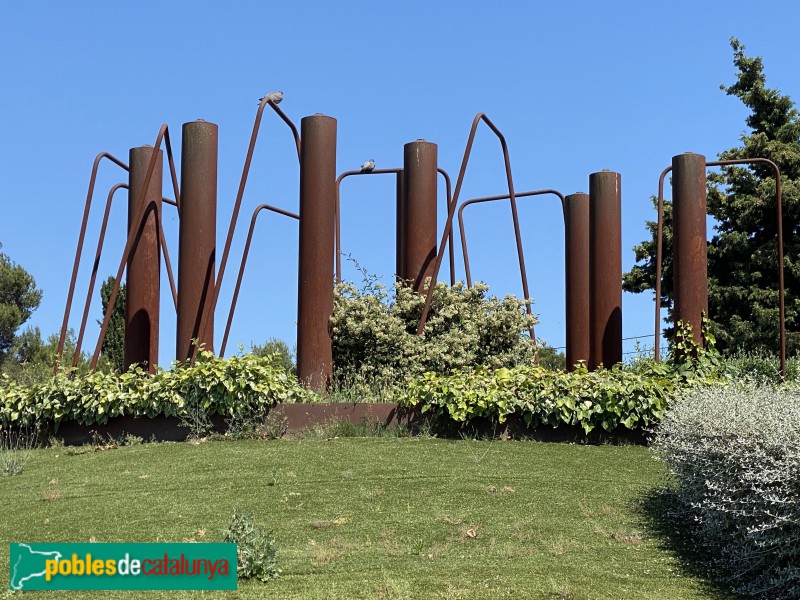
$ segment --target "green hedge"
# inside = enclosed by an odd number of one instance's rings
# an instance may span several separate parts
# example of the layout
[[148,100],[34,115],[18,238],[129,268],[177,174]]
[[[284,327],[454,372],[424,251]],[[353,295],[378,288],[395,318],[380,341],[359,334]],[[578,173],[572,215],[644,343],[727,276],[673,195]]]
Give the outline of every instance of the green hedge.
[[681,387],[720,381],[720,376],[681,366],[644,362],[631,367],[620,364],[609,370],[587,371],[584,366],[571,373],[552,371],[536,366],[521,366],[510,369],[503,368],[492,371],[478,369],[446,375],[427,373],[409,383],[401,398],[401,405],[449,418],[457,422],[467,422],[475,418],[495,419],[502,423],[512,413],[521,416],[529,426],[548,425],[555,427],[561,424],[580,426],[587,433],[599,427],[607,431],[623,426],[628,429],[647,427],[661,419],[669,401]]
[[95,372],[78,376],[66,369],[45,383],[27,387],[21,386],[7,379],[0,380],[0,427],[19,426],[27,427],[43,423],[58,423],[63,420],[73,420],[85,425],[104,424],[109,418],[126,415],[138,417],[184,416],[188,410],[201,410],[204,414],[235,415],[241,408],[268,407],[280,402],[297,402],[309,400],[310,393],[272,357],[258,357],[250,354],[223,359],[214,357],[210,352],[201,352],[194,365],[175,363],[171,370],[161,370],[151,377],[138,367],[122,374]]

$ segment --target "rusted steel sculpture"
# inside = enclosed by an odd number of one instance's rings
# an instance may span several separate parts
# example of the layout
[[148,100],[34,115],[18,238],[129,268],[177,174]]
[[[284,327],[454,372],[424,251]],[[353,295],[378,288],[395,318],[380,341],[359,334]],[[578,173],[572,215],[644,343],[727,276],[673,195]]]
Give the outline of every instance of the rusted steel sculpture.
[[[386,169],[377,169],[367,172],[357,170],[345,171],[338,176],[336,183],[336,213],[335,244],[336,282],[342,282],[341,243],[341,196],[340,191],[342,181],[349,177],[360,175],[395,174],[397,179],[396,188],[396,273],[405,273],[404,262],[406,258],[406,251],[404,245],[404,240],[406,236],[406,212],[403,198],[404,174],[402,168],[388,168]],[[453,233],[451,229],[449,236],[450,281],[451,285],[455,285],[455,265],[453,239]],[[444,178],[446,186],[446,205],[448,209],[452,202],[451,191],[451,181],[448,174],[444,169],[437,167],[436,171]]]
[[209,315],[208,326],[204,328],[204,336],[200,338],[200,322],[207,303],[211,302],[215,283],[218,133],[218,125],[200,120],[183,124],[182,135],[181,182],[182,206],[179,228],[178,300],[176,342],[176,360],[183,361],[191,358],[193,339],[207,350],[213,351],[213,310]]
[[[124,369],[136,363],[152,371],[158,363],[159,324],[160,312],[160,253],[158,232],[161,211],[163,151],[147,146],[130,149],[130,168],[128,218],[128,232],[138,229],[127,264],[126,275],[127,290],[125,324]],[[157,156],[149,185],[144,184],[152,154]],[[145,217],[141,225],[136,219],[140,212],[145,212]]]
[[336,147],[337,123],[335,119],[322,115],[315,115],[301,119],[302,140],[300,163],[300,208],[298,293],[297,364],[298,379],[316,389],[326,389],[332,377],[332,344],[329,328],[329,320],[333,311],[334,241],[336,190]]
[[[467,239],[464,224],[463,213],[465,208],[473,204],[511,199],[509,194],[476,198],[468,200],[461,204],[458,211],[459,230],[462,244],[462,253],[464,262],[466,281],[468,289],[472,287],[471,269],[469,260]],[[560,199],[562,207],[562,213],[565,209],[564,203],[565,201],[564,196],[556,190],[548,189],[522,192],[514,194],[518,198],[550,194],[555,195]],[[529,331],[533,341],[534,337],[533,327]],[[527,274],[521,273],[522,278],[527,281]],[[518,218],[515,222],[515,230],[519,227]],[[516,219],[516,214],[512,212],[512,219]]]
[[[527,300],[529,296],[521,238],[518,222],[517,209],[509,156],[506,141],[499,129],[482,113],[478,113],[473,120],[454,192],[448,211],[448,215],[436,256],[432,276],[432,283],[436,281],[443,257],[443,253],[447,240],[452,235],[453,220],[471,151],[478,124],[482,121],[493,131],[500,141],[504,157],[504,162],[509,192],[509,196],[515,227],[515,234],[523,286],[523,295]],[[428,287],[425,304],[417,328],[417,335],[423,335],[425,327],[430,311],[435,284]],[[528,314],[532,314],[531,305],[527,305]],[[535,336],[532,331],[530,335],[535,346]]]
[[266,210],[292,218],[299,221],[299,215],[267,204],[260,204],[254,211],[251,217],[250,225],[244,248],[237,279],[232,299],[223,339],[219,353],[220,357],[224,356],[227,342],[240,289],[253,235],[257,217],[261,211]]
[[680,322],[690,326],[694,339],[698,344],[703,345],[702,316],[708,312],[706,208],[706,161],[704,155],[685,153],[673,157],[672,165],[673,179],[673,257],[675,305],[674,318],[676,323]]
[[619,173],[604,170],[590,175],[589,182],[590,191],[589,226],[589,369],[594,370],[601,366],[609,369],[622,360],[622,271],[621,248],[621,177]]
[[590,349],[589,337],[590,327],[589,292],[589,275],[590,271],[589,248],[590,196],[584,193],[577,193],[566,196],[564,204],[565,236],[566,330],[566,363],[568,371],[573,371],[580,360],[588,365]]
[[402,192],[397,198],[401,204],[398,208],[398,216],[402,214],[399,244],[400,254],[398,276],[401,280],[409,282],[415,291],[422,293],[426,279],[432,274],[433,260],[436,255],[437,211],[437,145],[423,140],[418,140],[404,145],[404,162]]
[[[199,329],[199,339],[205,339],[208,335],[207,330],[212,327],[213,317],[222,283],[244,193],[249,173],[256,142],[258,137],[263,114],[266,106],[270,107],[284,122],[291,129],[299,161],[301,153],[301,139],[296,127],[292,121],[267,95],[262,98],[258,106],[239,184],[225,244],[219,266],[219,271],[211,300],[206,305]],[[193,347],[192,354],[192,361],[195,355]]]
[[[131,191],[132,200],[128,203],[138,208],[134,218],[129,218],[129,223],[138,224],[130,228],[107,307],[96,346],[90,364],[90,368],[96,368],[103,342],[119,291],[120,281],[126,265],[133,253],[133,249],[151,213],[155,216],[157,227],[160,227],[161,220],[160,209],[160,194],[155,202],[144,202],[144,196],[149,189],[162,141],[164,142],[172,174],[172,180],[178,209],[180,212],[180,197],[173,159],[168,127],[165,123],[160,129],[148,160],[146,172],[136,195]],[[147,365],[150,370],[155,368],[155,363]]]
[[[783,249],[783,233],[781,173],[777,164],[767,158],[752,158],[705,162],[705,167],[763,164],[770,168],[775,176],[777,245],[779,300],[779,335],[781,376],[785,381],[786,375],[785,295]],[[673,166],[665,168],[660,175],[658,184],[655,283],[655,360],[660,361],[660,338],[661,320],[660,316],[663,243],[663,222],[664,180],[676,165],[676,160],[687,154],[673,157]],[[695,279],[689,278],[690,284],[704,288],[707,299],[707,280],[695,272]],[[677,273],[677,265],[674,265],[674,279],[685,276]],[[688,314],[688,310],[682,306],[680,314]],[[677,237],[678,231],[673,231],[673,237]],[[676,223],[675,228],[684,226]],[[703,186],[703,196],[705,193],[705,186]],[[696,157],[700,155],[690,155]]]

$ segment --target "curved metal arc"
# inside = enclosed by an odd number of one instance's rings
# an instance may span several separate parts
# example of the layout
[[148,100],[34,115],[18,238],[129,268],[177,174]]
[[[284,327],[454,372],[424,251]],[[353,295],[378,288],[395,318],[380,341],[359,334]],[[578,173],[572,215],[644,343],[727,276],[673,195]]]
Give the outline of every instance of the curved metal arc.
[[[482,113],[478,113],[473,120],[453,196],[452,203],[448,211],[448,215],[437,254],[431,279],[422,313],[417,328],[417,335],[422,335],[430,311],[436,282],[443,257],[443,251],[452,228],[454,215],[472,148],[478,124],[482,119],[499,139],[503,153],[510,200],[512,207],[512,216],[515,226],[515,234],[521,271],[523,275],[523,291],[525,298],[529,298],[522,246],[517,213],[515,196],[507,146],[505,138],[496,126]],[[533,325],[530,329],[532,344],[536,344]],[[527,303],[527,313],[532,316],[531,306]]]
[[[346,171],[339,175],[336,181],[335,222],[335,252],[336,258],[335,262],[336,282],[340,284],[342,271],[341,258],[341,228],[340,205],[340,187],[341,181],[347,177],[355,175],[363,175],[393,173],[397,174],[402,173],[403,168],[393,168],[391,169],[377,169],[371,172],[367,173],[360,171]],[[449,175],[443,168],[437,167],[437,172],[444,176],[446,187],[446,201],[448,209],[452,201],[451,188],[451,181]],[[450,262],[451,286],[455,284],[454,248],[453,245],[453,232],[451,231],[449,239],[450,243]]]
[[[157,226],[160,230],[161,224],[160,213],[152,204],[142,205],[151,181],[159,149],[163,139],[169,135],[167,125],[163,124],[160,128],[155,142],[143,183],[142,190],[135,206],[141,206],[141,209],[132,223],[139,223],[139,228],[131,228],[126,243],[109,300],[99,336],[90,364],[91,370],[96,367],[102,345],[119,291],[122,274],[134,243],[140,234],[144,226],[144,218],[151,209],[155,211]],[[148,365],[152,369],[156,365]]]
[[[451,287],[455,285],[455,260],[454,237],[454,233],[451,228],[449,239],[449,260]],[[437,167],[437,171],[444,177],[446,186],[446,203],[448,210],[452,201],[451,186],[451,181],[448,173],[442,168]]]
[[[114,195],[118,189],[129,189],[129,185],[125,183],[116,183],[108,192],[106,203],[91,274],[86,296],[83,313],[71,366],[76,367],[80,358],[83,338],[88,320],[88,315],[97,274],[111,207]],[[159,222],[160,243],[165,255],[165,261],[172,290],[173,300],[177,308],[177,296],[168,253],[161,223]],[[174,203],[166,198],[162,197],[162,202]]]
[[663,205],[664,201],[663,194],[664,182],[667,175],[672,171],[672,167],[670,166],[663,170],[659,177],[657,207],[656,259],[655,288],[655,329],[654,360],[656,363],[660,362],[660,320],[662,265],[661,257],[662,253],[663,223]]
[[260,204],[253,212],[245,245],[235,288],[232,299],[224,335],[218,356],[223,357],[225,350],[240,289],[252,239],[258,214],[263,210],[268,210],[298,220],[300,219],[299,215],[267,204]]
[[341,283],[341,231],[340,208],[340,186],[342,181],[346,178],[351,176],[360,175],[387,174],[392,173],[396,174],[402,172],[402,168],[391,168],[389,169],[376,169],[370,172],[365,172],[358,170],[345,171],[338,176],[336,180],[336,189],[334,213],[334,227],[335,259],[335,274],[337,283]]
[[128,184],[122,183],[118,183],[112,187],[108,193],[94,260],[93,266],[84,307],[83,315],[76,343],[76,347],[73,357],[72,366],[77,366],[80,355],[84,333],[88,319],[88,315],[97,274],[99,267],[99,263],[108,222],[110,214],[110,210],[114,195],[119,188],[129,189]]
[[[776,163],[766,158],[749,158],[706,162],[706,167],[760,164],[768,165],[773,171],[775,175],[776,205],[776,217],[779,289],[779,321],[780,366],[782,379],[786,381],[786,346],[785,323],[785,291],[783,249],[782,189],[780,169]],[[662,258],[663,214],[663,184],[665,175],[673,169],[669,167],[663,171],[659,181],[657,246],[656,257],[656,301],[655,360],[659,360],[661,267]]]
[[54,374],[58,369],[62,358],[68,323],[77,277],[78,270],[91,206],[96,179],[100,161],[105,158],[128,172],[129,166],[108,152],[101,152],[95,158],[92,167],[85,205],[72,272],[58,344],[56,360],[54,367]]
[[295,142],[297,152],[298,160],[300,160],[301,148],[301,142],[299,133],[295,125],[287,115],[271,100],[262,100],[262,104],[264,102],[268,103],[271,107],[278,115],[290,128]]
[[[226,267],[240,208],[249,174],[256,142],[258,136],[265,106],[269,105],[291,128],[298,150],[298,161],[300,157],[301,141],[296,128],[289,118],[281,111],[273,101],[264,98],[259,104],[252,131],[236,197],[226,240],[219,266],[217,278],[213,288],[211,299],[204,308],[198,329],[200,339],[206,339],[206,332],[210,318],[216,307]],[[194,361],[196,348],[193,344],[191,351],[191,360]]]
[[[463,212],[466,207],[473,204],[510,199],[508,194],[476,198],[468,200],[462,203],[458,210],[459,229],[462,245],[462,252],[464,261],[466,280],[468,289],[472,287],[471,271],[469,262],[466,236],[463,218]],[[557,196],[560,199],[562,208],[562,217],[564,216],[565,198],[561,192],[553,189],[544,189],[517,193],[516,198],[550,194]]]

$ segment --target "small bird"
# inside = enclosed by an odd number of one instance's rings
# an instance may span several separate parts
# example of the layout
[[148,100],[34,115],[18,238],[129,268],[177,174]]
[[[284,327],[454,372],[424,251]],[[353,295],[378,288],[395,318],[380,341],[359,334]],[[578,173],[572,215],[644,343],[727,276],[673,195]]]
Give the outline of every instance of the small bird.
[[369,161],[365,162],[361,165],[361,172],[364,173],[370,173],[374,171],[375,167],[375,163],[374,159],[370,159]]
[[284,92],[282,91],[269,92],[266,96],[259,99],[259,104],[265,100],[269,101],[270,100],[277,105],[283,100],[284,96]]

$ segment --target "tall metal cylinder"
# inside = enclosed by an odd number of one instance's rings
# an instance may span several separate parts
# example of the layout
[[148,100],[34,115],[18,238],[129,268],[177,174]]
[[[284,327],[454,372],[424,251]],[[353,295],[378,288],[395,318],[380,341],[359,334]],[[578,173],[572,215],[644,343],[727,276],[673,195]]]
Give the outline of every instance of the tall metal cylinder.
[[[150,182],[145,192],[144,187],[147,169],[154,150],[150,145],[129,149],[129,182],[128,231],[133,230],[137,232],[127,264],[126,275],[126,321],[124,363],[126,369],[133,364],[139,364],[153,372],[158,362],[160,285],[160,250],[158,228],[161,213],[163,154],[159,149]],[[148,208],[142,221],[135,222],[143,206]]]
[[214,123],[198,120],[183,124],[182,136],[180,221],[179,228],[178,304],[176,343],[176,359],[182,361],[191,357],[193,353],[192,340],[196,339],[207,350],[213,351],[213,311],[208,314],[209,322],[203,339],[199,339],[201,318],[207,303],[212,301],[215,281],[216,219],[217,198],[218,126]]
[[298,293],[297,367],[299,380],[321,391],[329,384],[332,373],[332,345],[329,327],[329,320],[333,310],[335,198],[336,190],[336,152],[337,120],[323,115],[302,118],[301,126],[299,258]]
[[437,248],[437,156],[438,146],[434,143],[418,140],[404,145],[404,156],[402,210],[404,216],[401,249],[403,253],[401,278],[412,282],[413,289],[419,292],[423,291],[425,279],[433,275],[433,270]]
[[673,236],[674,314],[675,324],[680,321],[691,326],[694,341],[702,345],[702,314],[708,310],[706,213],[706,160],[704,156],[691,153],[686,153],[672,157],[673,215]]
[[590,193],[589,226],[589,304],[590,308],[589,369],[594,370],[601,365],[608,369],[622,360],[622,270],[621,247],[621,177],[619,173],[604,170],[590,175],[589,181]]
[[588,364],[590,348],[589,269],[590,196],[585,193],[576,193],[565,197],[565,271],[566,293],[566,355],[567,369],[572,372],[577,361],[583,361]]

